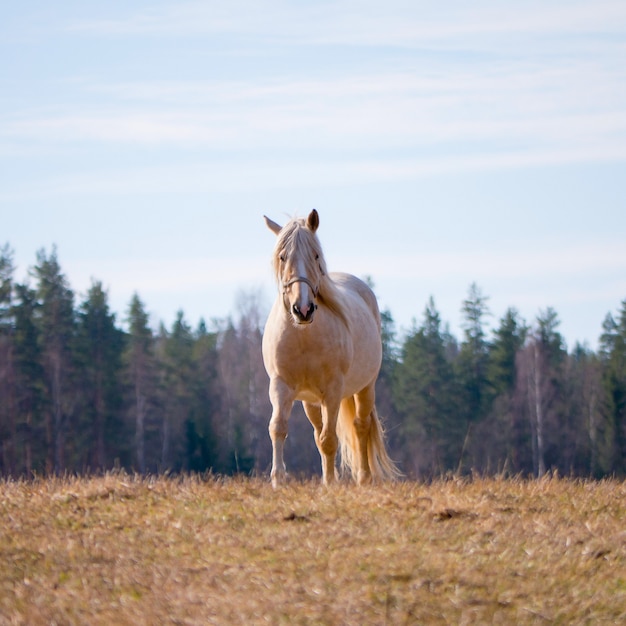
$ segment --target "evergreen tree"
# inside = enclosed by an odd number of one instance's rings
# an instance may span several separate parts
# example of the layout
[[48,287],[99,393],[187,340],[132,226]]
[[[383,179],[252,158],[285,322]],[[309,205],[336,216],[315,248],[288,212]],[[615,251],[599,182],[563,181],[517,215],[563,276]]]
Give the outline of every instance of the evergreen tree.
[[107,293],[103,289],[101,282],[93,282],[85,300],[81,305],[78,316],[77,361],[79,366],[81,395],[83,400],[82,412],[83,418],[79,427],[79,440],[84,439],[79,447],[80,466],[95,469],[111,468],[114,457],[128,457],[124,425],[120,418],[122,397],[121,388],[121,360],[123,348],[123,334],[115,325],[115,316],[109,309]]
[[605,445],[602,410],[604,395],[601,378],[601,362],[597,355],[584,346],[577,344],[567,359],[566,385],[565,389],[566,413],[569,417],[561,432],[563,460],[561,470],[570,474],[599,476],[603,474],[601,462]]
[[490,398],[487,372],[489,356],[489,345],[486,339],[484,317],[490,314],[487,305],[488,298],[484,296],[474,282],[470,287],[468,297],[462,305],[464,337],[457,362],[457,370],[463,393],[465,415],[468,423],[476,422],[484,417],[488,409],[488,403]]
[[12,315],[13,274],[14,270],[13,261],[13,253],[7,244],[0,249],[0,471],[9,474],[14,472],[16,460],[16,449],[17,426],[15,417],[16,405],[15,389],[14,334]]
[[626,475],[626,300],[623,300],[617,321],[609,313],[604,322],[600,346],[600,356],[603,366],[602,378],[605,395],[605,400],[603,408],[603,424],[602,437],[603,445],[598,460],[601,468],[606,471],[612,471],[622,475]]
[[519,317],[517,310],[513,308],[509,308],[501,320],[500,325],[494,332],[494,338],[491,345],[487,367],[487,378],[492,395],[499,396],[511,393],[515,387],[516,377],[516,356],[519,350],[523,347],[528,330],[524,323]]
[[169,335],[162,327],[159,337],[161,369],[163,375],[162,389],[164,393],[163,404],[162,446],[161,469],[179,469],[184,465],[185,441],[185,434],[192,420],[193,406],[194,375],[193,346],[194,341],[190,326],[185,322],[183,312],[179,311]]
[[398,360],[397,334],[393,317],[391,311],[384,309],[381,313],[381,331],[382,353],[381,376],[391,377],[395,366]]
[[38,305],[36,292],[27,285],[18,284],[14,286],[16,295],[13,311],[15,326],[14,340],[16,379],[15,387],[17,399],[16,416],[17,429],[20,434],[18,444],[21,460],[16,471],[20,473],[44,472],[46,467],[46,420],[44,406],[45,381],[39,328],[37,322],[37,311]]
[[549,364],[554,370],[552,373],[553,377],[558,377],[557,369],[562,365],[567,352],[562,335],[557,330],[560,325],[558,314],[552,307],[548,307],[545,311],[541,311],[536,319],[537,325],[535,333],[537,339],[540,343],[543,350],[546,355]]
[[487,366],[487,378],[490,409],[484,423],[478,430],[475,440],[477,450],[474,454],[474,468],[491,471],[507,469],[519,472],[522,468],[519,457],[530,444],[527,420],[517,418],[519,414],[515,401],[515,388],[517,377],[517,357],[525,342],[527,327],[515,309],[509,308],[500,321],[500,325],[493,331],[493,339],[490,345]]
[[568,391],[566,382],[567,350],[563,337],[559,331],[560,321],[557,313],[552,307],[548,307],[545,311],[541,311],[537,319],[537,336],[546,368],[547,377],[550,391],[546,399],[548,404],[546,415],[546,452],[549,465],[560,470],[564,473],[570,469],[568,465],[564,463],[564,459],[571,456],[571,451],[575,446],[572,440],[565,439],[564,434],[572,432],[571,423],[571,416],[568,409]]
[[7,335],[11,333],[11,310],[13,290],[13,275],[15,270],[13,261],[14,253],[8,243],[0,248],[0,336]]
[[387,441],[393,458],[399,457],[403,444],[400,431],[400,418],[395,410],[393,392],[395,373],[399,358],[399,349],[397,345],[395,323],[390,310],[383,310],[381,315],[382,362],[380,371],[376,383],[376,404],[378,413],[383,421],[387,435]]
[[154,337],[149,325],[149,317],[138,295],[134,294],[129,305],[128,318],[129,332],[123,358],[125,369],[125,378],[130,389],[130,411],[134,424],[134,461],[137,471],[143,474],[150,468],[157,469],[159,454],[153,452],[153,448],[150,444],[156,432],[155,420],[150,418],[158,403],[157,394],[157,366],[154,351]]
[[[484,296],[474,282],[470,287],[468,295],[462,306],[464,337],[456,363],[456,374],[460,387],[460,411],[459,418],[465,422],[465,431],[464,446],[462,457],[468,448],[473,448],[471,438],[473,429],[487,416],[492,398],[488,378],[489,345],[486,339],[484,318],[490,314],[487,305],[488,298]],[[469,464],[476,465],[478,459],[472,459]],[[459,462],[459,467],[463,466],[463,457]]]
[[440,316],[431,297],[426,307],[422,326],[407,337],[402,348],[401,359],[395,370],[394,392],[397,409],[402,420],[401,434],[405,442],[405,466],[408,472],[419,474],[425,471],[433,475],[456,468],[460,458],[463,434],[459,427],[458,410],[455,399],[458,395],[453,368],[446,355],[448,349],[441,328]]
[[218,465],[218,449],[219,443],[216,436],[216,430],[214,422],[219,419],[221,411],[221,399],[219,393],[217,334],[208,332],[205,321],[201,320],[195,333],[192,358],[194,375],[193,380],[194,388],[192,409],[186,427],[186,445],[185,470],[202,472],[212,469],[216,469]]
[[76,398],[72,393],[73,359],[72,348],[74,344],[75,328],[75,320],[73,302],[74,295],[59,265],[55,247],[49,257],[43,249],[37,253],[37,264],[34,268],[34,273],[37,280],[37,294],[39,305],[36,309],[46,386],[47,424],[48,457],[46,470],[59,474],[65,470],[66,436],[69,421],[73,416]]

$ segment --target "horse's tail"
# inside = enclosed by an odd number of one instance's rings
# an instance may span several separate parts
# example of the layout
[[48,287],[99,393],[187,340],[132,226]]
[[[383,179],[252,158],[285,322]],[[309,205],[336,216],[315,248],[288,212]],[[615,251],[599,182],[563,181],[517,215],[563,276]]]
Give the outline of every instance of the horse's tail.
[[[358,482],[359,478],[358,474],[360,465],[359,454],[358,437],[354,423],[356,415],[356,410],[354,397],[348,397],[341,402],[338,419],[337,428],[341,453],[341,465],[343,470],[349,470],[354,480]],[[384,431],[375,406],[374,406],[370,415],[370,426],[367,443],[368,464],[374,480],[393,480],[400,477],[401,473],[388,455],[385,444]]]

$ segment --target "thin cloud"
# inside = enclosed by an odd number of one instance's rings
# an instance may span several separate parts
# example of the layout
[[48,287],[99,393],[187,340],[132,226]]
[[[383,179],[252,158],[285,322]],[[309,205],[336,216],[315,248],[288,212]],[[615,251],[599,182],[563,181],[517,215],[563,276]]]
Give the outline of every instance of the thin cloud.
[[553,150],[537,148],[456,155],[401,159],[377,158],[363,159],[343,158],[339,160],[324,159],[291,161],[274,156],[258,160],[220,159],[198,162],[182,159],[176,163],[160,166],[98,170],[91,172],[53,175],[29,179],[27,189],[16,183],[12,189],[8,183],[0,192],[0,200],[7,202],[32,198],[79,195],[143,195],[169,193],[200,193],[274,190],[316,186],[331,187],[338,185],[400,182],[457,173],[480,172],[493,172],[568,164],[617,162],[626,160],[626,144],[615,137],[611,142],[594,144],[590,143]]
[[[545,65],[536,61],[490,63],[480,67],[458,60],[450,67],[392,74],[380,73],[334,77],[312,81],[287,78],[264,81],[165,81],[130,83],[105,83],[77,82],[74,86],[82,94],[80,111],[70,102],[63,111],[19,113],[0,121],[0,135],[12,142],[92,142],[145,145],[164,144],[206,148],[216,151],[283,149],[297,141],[313,150],[341,145],[367,153],[402,147],[420,149],[427,145],[448,146],[449,154],[482,153],[489,143],[496,154],[500,144],[526,149],[531,144],[553,154],[604,145],[610,155],[616,142],[623,142],[626,131],[626,68],[605,63],[569,59]],[[473,144],[470,151],[461,142]],[[103,94],[109,102],[102,106]]]
[[243,258],[239,256],[231,259],[203,257],[185,258],[181,257],[164,259],[159,257],[135,259],[89,259],[88,264],[83,260],[70,260],[64,264],[75,288],[79,291],[84,290],[90,283],[94,274],[105,283],[114,285],[116,290],[122,293],[131,293],[136,290],[156,295],[181,292],[192,290],[206,291],[212,288],[265,282],[270,283],[270,264],[266,258],[264,263],[259,263],[257,259]]
[[112,36],[129,35],[179,36],[221,34],[255,37],[264,41],[280,41],[298,45],[356,45],[417,47],[429,43],[453,40],[457,44],[469,38],[480,38],[484,47],[486,36],[508,37],[512,34],[536,34],[545,35],[586,33],[599,31],[615,32],[626,24],[626,10],[622,2],[570,3],[530,3],[516,5],[487,2],[473,3],[470,8],[464,3],[425,6],[404,2],[333,2],[310,6],[283,2],[260,3],[243,0],[223,4],[191,2],[151,7],[140,12],[129,12],[123,17],[72,21],[67,27],[68,31]]
[[598,274],[613,275],[622,271],[626,276],[626,252],[621,242],[605,242],[599,243],[590,243],[546,249],[531,248],[523,250],[516,250],[476,252],[471,250],[449,251],[438,253],[429,252],[399,255],[370,255],[362,257],[337,257],[333,263],[338,267],[350,266],[359,269],[359,273],[375,275],[384,279],[421,281],[445,279],[461,276],[472,276],[476,281],[499,279],[519,280],[547,276],[557,279],[566,276],[580,276],[586,274]]

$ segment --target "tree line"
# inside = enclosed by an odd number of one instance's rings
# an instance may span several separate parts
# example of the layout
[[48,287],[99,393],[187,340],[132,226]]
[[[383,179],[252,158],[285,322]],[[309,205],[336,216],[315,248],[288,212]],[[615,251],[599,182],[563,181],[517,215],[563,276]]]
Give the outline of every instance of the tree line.
[[[56,251],[39,250],[26,282],[14,281],[13,253],[8,243],[0,249],[0,476],[21,476],[96,472],[119,468],[144,474],[165,472],[264,473],[270,469],[271,447],[267,429],[271,409],[261,354],[262,316],[258,295],[250,292],[239,297],[236,317],[190,326],[181,310],[170,328],[152,329],[144,303],[134,294],[121,325],[108,305],[108,295],[101,282],[95,280],[79,303],[61,268]],[[493,331],[487,331],[488,299],[474,283],[462,304],[463,337],[453,337],[430,298],[420,318],[407,333],[398,337],[391,312],[383,311],[383,363],[377,386],[379,413],[385,417],[390,453],[408,477],[428,478],[451,472],[507,473],[540,476],[550,471],[579,476],[626,475],[626,299],[616,316],[606,314],[597,353],[577,343],[570,352],[558,330],[558,313],[547,307],[528,325],[514,308],[508,309]],[[308,422],[299,406],[295,408],[285,455],[292,474],[319,474],[319,459]]]

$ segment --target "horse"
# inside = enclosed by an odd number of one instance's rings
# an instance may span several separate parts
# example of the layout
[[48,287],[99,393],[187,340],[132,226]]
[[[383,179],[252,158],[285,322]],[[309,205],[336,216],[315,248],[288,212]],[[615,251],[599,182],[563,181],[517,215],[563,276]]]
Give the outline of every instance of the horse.
[[294,218],[282,227],[264,215],[266,226],[278,237],[273,254],[273,268],[280,290],[267,319],[262,342],[263,364],[270,378],[269,393],[272,409],[269,430],[273,451],[271,481],[275,489],[285,481],[284,445],[288,432],[288,421],[295,401],[301,401],[305,412],[314,429],[314,437],[322,462],[323,483],[328,487],[336,481],[335,463],[337,451],[340,445],[342,466],[358,484],[397,478],[399,472],[386,451],[383,430],[375,405],[375,386],[382,360],[381,319],[375,295],[366,283],[349,273],[328,273],[318,236],[319,216],[315,209],[305,218]]

